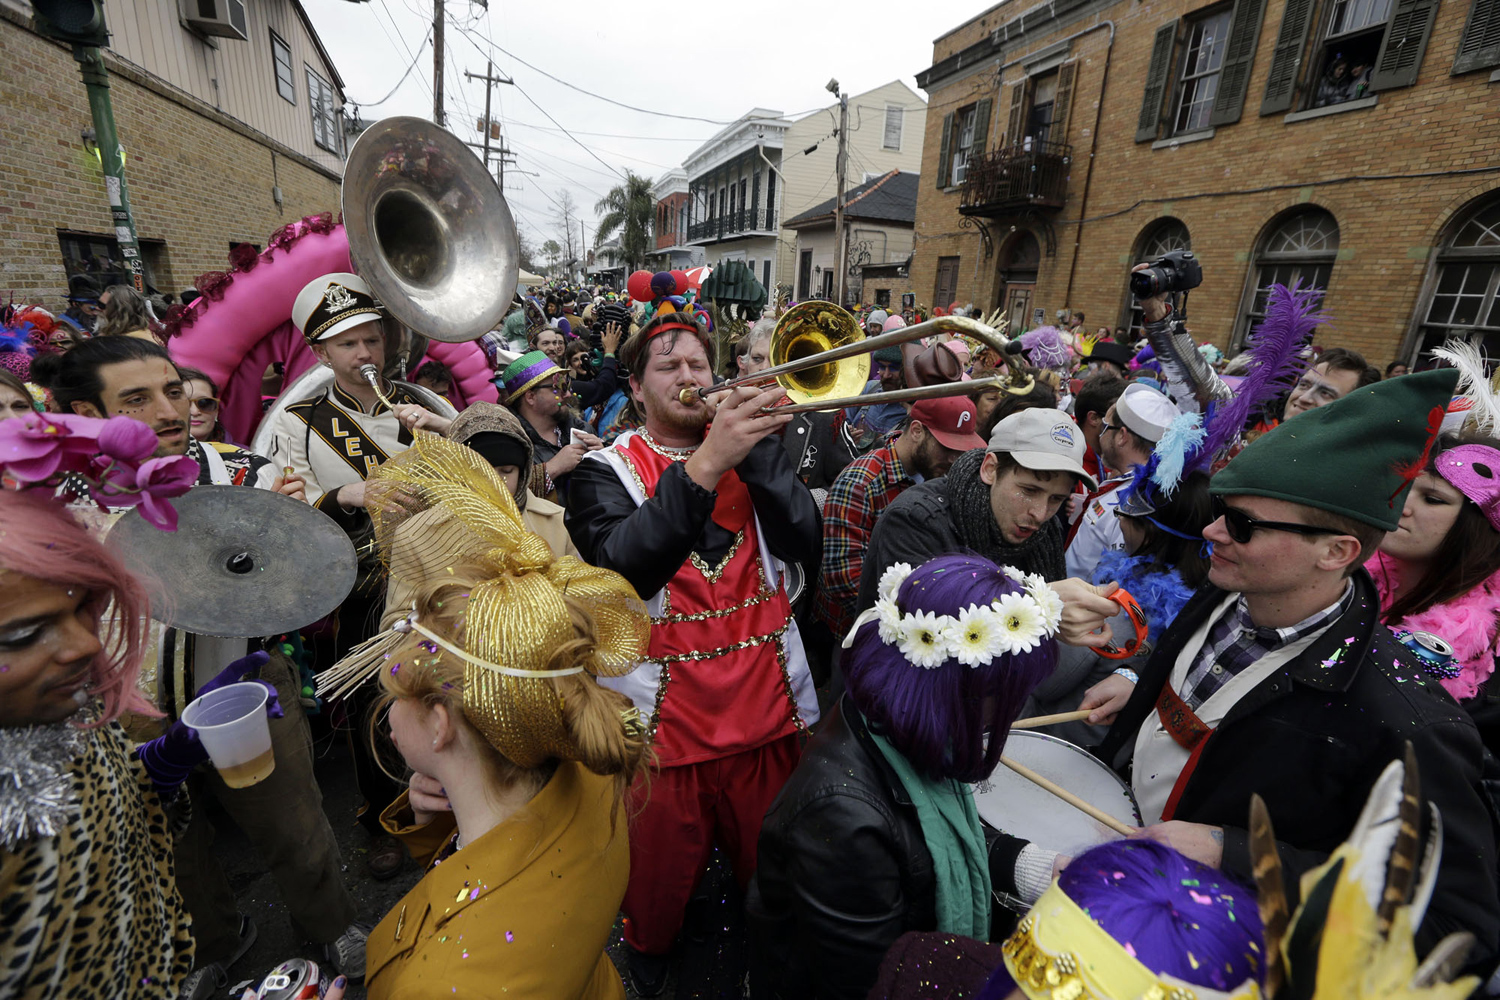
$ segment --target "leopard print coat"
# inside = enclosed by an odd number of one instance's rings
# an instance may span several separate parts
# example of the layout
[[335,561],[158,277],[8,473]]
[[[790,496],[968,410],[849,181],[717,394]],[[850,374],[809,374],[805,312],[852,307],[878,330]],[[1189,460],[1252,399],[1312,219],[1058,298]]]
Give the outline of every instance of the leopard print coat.
[[174,1000],[191,967],[193,950],[189,916],[175,887],[170,821],[141,764],[130,757],[130,745],[120,725],[112,723],[101,728],[77,731],[76,753],[68,767],[72,799],[54,836],[32,836],[7,847],[0,843],[0,997],[42,1000],[113,998]]

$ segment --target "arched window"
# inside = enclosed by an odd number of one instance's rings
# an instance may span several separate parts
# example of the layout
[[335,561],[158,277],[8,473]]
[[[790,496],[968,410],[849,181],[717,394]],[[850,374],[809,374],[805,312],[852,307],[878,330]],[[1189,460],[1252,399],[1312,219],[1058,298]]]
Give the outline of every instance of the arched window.
[[[1179,249],[1191,249],[1191,239],[1189,231],[1184,223],[1174,218],[1164,218],[1156,221],[1143,230],[1138,240],[1134,256],[1134,264],[1148,263],[1160,258],[1164,253]],[[1144,336],[1141,309],[1134,296],[1129,293],[1127,285],[1126,298],[1126,315],[1121,319],[1130,332],[1132,341]]]
[[1252,270],[1254,282],[1246,309],[1236,334],[1236,343],[1241,345],[1245,336],[1264,316],[1270,289],[1275,283],[1290,286],[1297,282],[1322,292],[1327,291],[1339,244],[1339,227],[1333,216],[1322,208],[1309,208],[1287,215],[1267,229],[1256,249]]
[[1418,358],[1454,334],[1478,341],[1489,358],[1500,355],[1500,273],[1500,200],[1493,200],[1459,219],[1437,253],[1436,273],[1424,306],[1419,309],[1422,316],[1418,339]]

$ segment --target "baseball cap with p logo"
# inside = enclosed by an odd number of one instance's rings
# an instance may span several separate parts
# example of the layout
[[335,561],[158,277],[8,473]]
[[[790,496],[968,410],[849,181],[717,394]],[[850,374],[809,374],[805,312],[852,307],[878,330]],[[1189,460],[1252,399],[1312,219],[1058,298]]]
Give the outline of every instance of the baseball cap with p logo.
[[910,412],[911,421],[920,424],[944,447],[954,451],[967,451],[984,447],[985,443],[977,431],[978,417],[974,404],[964,395],[921,400],[913,405]]

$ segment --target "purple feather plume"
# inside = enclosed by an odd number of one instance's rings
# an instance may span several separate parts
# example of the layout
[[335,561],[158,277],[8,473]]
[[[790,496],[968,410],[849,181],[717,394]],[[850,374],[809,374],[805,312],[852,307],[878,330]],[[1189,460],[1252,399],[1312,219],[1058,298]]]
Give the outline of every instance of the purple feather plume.
[[1208,427],[1207,436],[1199,453],[1200,463],[1204,467],[1239,437],[1254,409],[1290,390],[1306,368],[1306,361],[1300,356],[1314,328],[1330,319],[1319,307],[1322,291],[1302,286],[1299,280],[1291,288],[1277,283],[1270,288],[1265,316],[1249,335],[1247,349],[1252,361],[1247,373],[1231,399],[1217,406]]

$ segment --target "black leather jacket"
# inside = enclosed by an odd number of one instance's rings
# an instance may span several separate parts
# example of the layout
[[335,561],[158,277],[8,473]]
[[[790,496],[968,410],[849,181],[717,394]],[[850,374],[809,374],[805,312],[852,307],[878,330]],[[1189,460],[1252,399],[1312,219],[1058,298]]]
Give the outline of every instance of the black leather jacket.
[[899,779],[872,740],[846,694],[805,747],[801,761],[766,815],[759,840],[757,869],[747,892],[751,995],[755,998],[864,998],[874,984],[881,959],[903,932],[936,930],[935,876],[916,811]]

